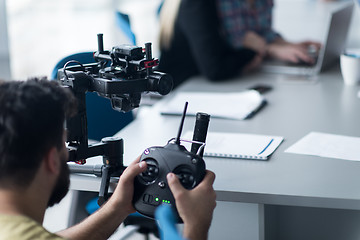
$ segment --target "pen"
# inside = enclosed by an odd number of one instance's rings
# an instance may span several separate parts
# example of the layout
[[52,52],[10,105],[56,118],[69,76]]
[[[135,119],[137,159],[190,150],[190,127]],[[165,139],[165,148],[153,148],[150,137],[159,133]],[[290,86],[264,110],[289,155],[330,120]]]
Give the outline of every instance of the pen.
[[266,105],[267,105],[267,100],[264,99],[258,107],[259,108],[257,108],[253,111],[249,113],[245,119],[247,119],[251,118],[257,113]]

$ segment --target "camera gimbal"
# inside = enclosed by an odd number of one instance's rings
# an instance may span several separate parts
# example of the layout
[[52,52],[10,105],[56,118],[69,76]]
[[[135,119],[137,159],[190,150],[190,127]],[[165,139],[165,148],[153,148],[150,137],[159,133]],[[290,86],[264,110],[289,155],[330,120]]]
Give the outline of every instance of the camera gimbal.
[[[110,99],[113,109],[118,111],[127,112],[139,107],[142,92],[156,92],[162,95],[166,95],[171,91],[173,84],[171,76],[164,73],[152,70],[157,65],[159,60],[152,58],[151,47],[151,43],[145,43],[145,49],[130,45],[122,45],[113,47],[111,51],[104,51],[103,44],[103,35],[98,33],[98,51],[94,52],[94,57],[95,63],[85,64],[75,61],[68,61],[63,68],[58,70],[58,76],[57,81],[62,85],[71,89],[78,101],[78,110],[75,116],[66,120],[66,127],[68,132],[67,141],[67,146],[69,153],[69,161],[76,162],[85,163],[85,159],[96,156],[103,156],[103,165],[89,167],[84,165],[76,166],[70,166],[71,172],[93,174],[102,177],[99,193],[99,204],[101,204],[107,199],[110,177],[116,177],[120,176],[125,168],[123,164],[123,141],[121,138],[107,137],[102,139],[100,143],[88,144],[87,114],[86,116],[86,92],[94,92],[103,97]],[[75,63],[76,65],[69,66],[70,63]]]

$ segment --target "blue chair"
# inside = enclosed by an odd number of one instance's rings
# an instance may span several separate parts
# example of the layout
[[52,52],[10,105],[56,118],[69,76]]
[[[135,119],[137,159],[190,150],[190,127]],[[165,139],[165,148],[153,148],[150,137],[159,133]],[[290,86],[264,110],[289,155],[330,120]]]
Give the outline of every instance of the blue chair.
[[133,45],[136,45],[136,37],[131,28],[130,20],[128,15],[120,12],[118,11],[115,12],[116,16],[116,23],[117,25],[120,29],[127,37],[130,40]]
[[184,240],[177,230],[176,227],[175,215],[170,205],[164,204],[163,204],[156,209],[155,215],[157,222],[159,226],[160,234],[162,240]]
[[156,12],[156,15],[159,16],[164,3],[164,0],[162,0],[159,5]]
[[[111,104],[109,100],[103,97],[98,96],[97,93],[91,92],[87,92],[86,95],[87,121],[88,119],[88,135],[89,139],[100,141],[104,137],[112,136],[119,131],[128,124],[134,119],[133,113],[131,112],[124,113],[116,111],[112,109]],[[93,52],[82,52],[67,56],[60,60],[56,65],[53,70],[51,75],[51,79],[57,79],[57,75],[58,69],[62,68],[66,63],[71,60],[75,60],[83,64],[96,62],[93,57]]]
[[[89,139],[100,141],[104,137],[112,136],[128,124],[134,119],[133,113],[131,112],[124,113],[118,112],[112,109],[110,101],[97,95],[97,93],[89,92],[86,95],[86,102],[88,126],[88,135]],[[51,79],[57,79],[57,75],[58,69],[62,68],[68,61],[75,60],[83,64],[90,63],[94,63],[93,52],[79,52],[65,57],[58,62],[51,73]],[[116,10],[116,24],[120,29],[129,39],[133,45],[136,45],[136,38],[131,28],[129,16]]]

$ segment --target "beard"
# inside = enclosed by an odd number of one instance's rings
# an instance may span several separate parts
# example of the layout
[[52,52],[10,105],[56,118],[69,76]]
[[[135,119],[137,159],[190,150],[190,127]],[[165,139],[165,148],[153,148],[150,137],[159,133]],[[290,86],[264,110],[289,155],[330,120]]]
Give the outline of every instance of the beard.
[[60,173],[55,186],[48,202],[48,207],[51,207],[60,202],[66,195],[69,189],[70,181],[70,172],[69,168],[67,164],[67,155],[65,154],[61,156],[61,166]]

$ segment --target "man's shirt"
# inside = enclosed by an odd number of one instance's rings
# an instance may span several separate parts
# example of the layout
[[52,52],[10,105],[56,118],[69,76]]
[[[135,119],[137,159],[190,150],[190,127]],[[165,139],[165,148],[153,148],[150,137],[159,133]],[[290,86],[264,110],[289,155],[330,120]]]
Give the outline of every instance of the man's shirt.
[[30,218],[24,216],[12,215],[0,215],[0,240],[35,240],[33,239],[40,240],[64,240],[64,238],[49,232],[43,227],[38,223]]

